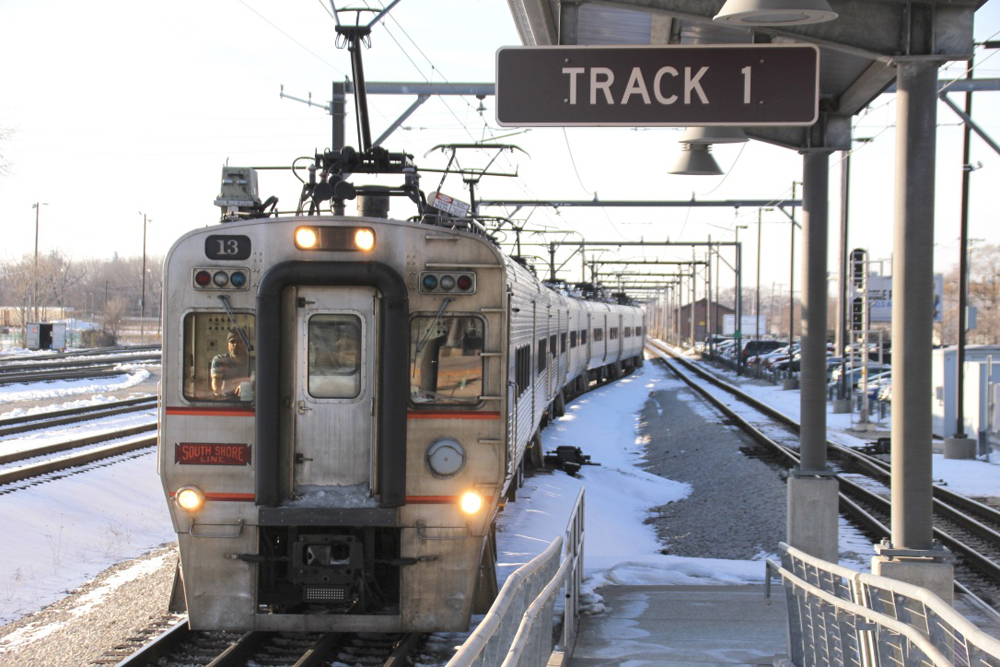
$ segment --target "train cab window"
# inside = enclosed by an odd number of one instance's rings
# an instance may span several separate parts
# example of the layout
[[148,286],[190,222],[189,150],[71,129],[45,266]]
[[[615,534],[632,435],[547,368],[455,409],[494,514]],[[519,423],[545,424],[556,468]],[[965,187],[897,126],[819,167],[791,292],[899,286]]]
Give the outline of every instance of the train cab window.
[[355,398],[361,393],[362,330],[360,317],[349,314],[317,314],[309,318],[308,329],[308,358],[307,365],[308,391],[311,396],[318,398]]
[[411,320],[410,379],[410,398],[414,403],[423,404],[433,403],[444,404],[479,404],[483,385],[483,368],[482,355],[485,336],[484,322],[479,317],[465,316],[440,316],[429,315],[415,317]]
[[232,317],[224,311],[187,313],[183,326],[183,361],[182,390],[185,398],[192,401],[253,401],[256,353],[253,348],[255,339],[255,319],[253,315],[235,312]]

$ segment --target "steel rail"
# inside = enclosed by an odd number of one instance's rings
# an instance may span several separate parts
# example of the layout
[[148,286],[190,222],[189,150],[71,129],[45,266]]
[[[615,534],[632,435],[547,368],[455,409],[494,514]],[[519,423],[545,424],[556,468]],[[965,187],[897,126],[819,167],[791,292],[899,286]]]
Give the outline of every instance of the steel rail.
[[[650,343],[648,347],[658,354],[675,374],[751,435],[755,439],[779,454],[788,461],[799,462],[797,455],[789,448],[767,437],[714,395],[675,368],[670,362],[680,359],[665,348]],[[969,563],[995,582],[1000,583],[1000,566],[984,555],[939,528],[934,528],[934,534],[940,542],[965,558]],[[795,428],[797,424],[785,415],[704,372],[681,360],[685,367],[724,390],[757,408],[769,416],[783,422],[787,426]],[[867,528],[874,529],[877,535],[888,538],[891,534],[888,529],[841,492],[839,505],[853,515],[859,511],[858,517]],[[889,514],[890,502],[882,496],[853,482],[841,475],[836,475],[838,482]],[[979,537],[1000,547],[990,536],[996,532],[983,526],[988,532]],[[839,449],[847,449],[832,443],[828,444]]]
[[5,419],[0,419],[0,437],[56,426],[83,422],[115,415],[139,411],[156,407],[157,399],[154,395],[100,404],[47,412],[42,412],[24,416]]
[[157,423],[150,423],[106,432],[66,441],[44,445],[21,451],[0,455],[0,464],[6,464],[79,448],[111,440],[137,435],[151,431],[156,431]]
[[105,446],[66,456],[16,468],[0,472],[0,486],[84,465],[96,461],[132,451],[157,446],[157,436],[147,438]]
[[89,366],[157,361],[161,359],[161,354],[147,354],[138,356],[106,355],[96,356],[90,359],[80,359],[63,361],[41,362],[20,361],[14,362],[0,363],[0,376],[23,371],[66,370],[76,368],[85,368]]

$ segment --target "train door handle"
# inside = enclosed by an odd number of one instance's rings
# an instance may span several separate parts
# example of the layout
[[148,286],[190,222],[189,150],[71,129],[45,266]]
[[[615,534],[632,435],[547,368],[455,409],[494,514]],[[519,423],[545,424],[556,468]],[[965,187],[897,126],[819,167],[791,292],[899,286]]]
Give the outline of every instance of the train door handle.
[[300,415],[308,411],[312,411],[312,408],[306,407],[304,400],[299,400],[297,408]]

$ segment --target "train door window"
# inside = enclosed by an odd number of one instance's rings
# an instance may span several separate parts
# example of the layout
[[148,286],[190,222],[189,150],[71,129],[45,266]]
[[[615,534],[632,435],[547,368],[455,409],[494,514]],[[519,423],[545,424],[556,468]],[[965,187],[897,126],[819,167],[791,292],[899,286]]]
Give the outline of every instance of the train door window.
[[560,334],[560,352],[565,354],[567,347],[567,336],[565,332]]
[[580,344],[582,345],[586,345],[588,341],[588,330],[585,329],[580,331]]
[[618,338],[619,331],[617,327],[611,327],[609,330],[609,339],[612,340],[617,340]]
[[316,398],[353,398],[359,396],[361,389],[361,365],[362,333],[360,317],[350,314],[317,314],[308,319],[308,338],[307,385],[309,394]]
[[603,329],[595,328],[593,331],[593,338],[594,342],[599,342],[603,340]]
[[574,330],[570,332],[570,347],[574,349],[577,345],[577,332],[578,331]]
[[557,346],[557,336],[554,334],[549,337],[549,348],[550,352],[554,355],[558,353]]
[[443,316],[428,315],[415,317],[411,320],[410,379],[410,396],[413,403],[479,404],[483,384],[483,372],[482,353],[485,337],[485,324],[480,318],[471,316]]
[[629,339],[632,335],[632,328],[630,327],[625,327],[624,330],[624,337]]
[[547,340],[543,338],[538,340],[538,349],[537,370],[539,374],[547,368]]
[[192,401],[252,401],[255,372],[256,353],[254,349],[255,333],[255,319],[252,314],[235,313],[231,316],[223,311],[211,312],[192,312],[185,316],[183,326],[183,359],[182,390],[185,398]]
[[638,336],[642,336],[642,330],[643,332],[642,326],[637,326],[635,329],[635,335]]

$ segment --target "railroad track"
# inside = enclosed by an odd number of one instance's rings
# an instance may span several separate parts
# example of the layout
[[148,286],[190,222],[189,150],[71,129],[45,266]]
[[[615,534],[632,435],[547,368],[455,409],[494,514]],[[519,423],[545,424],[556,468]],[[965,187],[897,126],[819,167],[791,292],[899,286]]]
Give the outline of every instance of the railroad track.
[[167,631],[151,640],[122,661],[119,652],[128,648],[122,647],[110,653],[105,664],[116,664],[129,667],[186,667],[193,664],[206,665],[210,667],[233,667],[249,665],[304,667],[344,663],[400,667],[411,664],[407,658],[423,644],[424,634],[387,634],[256,632],[240,633],[190,631],[186,619],[176,623]]
[[[951,550],[955,558],[956,588],[983,600],[995,609],[1000,609],[1000,532],[1000,511],[949,490],[939,485],[933,485],[934,537]],[[787,466],[798,466],[798,423],[786,415],[750,396],[687,360],[674,354],[666,346],[650,343],[650,347],[676,375],[694,389]],[[827,441],[830,465],[840,485],[840,508],[858,525],[877,541],[889,538],[890,496],[888,485],[891,473],[890,465],[885,461],[855,449]],[[735,411],[725,400],[728,396],[766,416],[765,420],[749,417],[745,407]],[[784,438],[774,427],[760,426],[769,420],[786,429]],[[705,388],[704,382],[710,383],[715,389]],[[683,373],[676,364],[684,365]]]
[[143,348],[138,350],[117,350],[106,352],[83,351],[79,353],[65,353],[27,358],[22,356],[0,359],[0,385],[22,383],[110,376],[122,374],[121,364],[158,362],[162,358],[158,349]]
[[[56,442],[42,444],[0,454],[0,466],[11,466],[0,471],[0,487],[38,478],[84,466],[104,459],[155,446],[157,423],[153,422],[130,426]],[[95,406],[90,406],[21,417],[0,420],[0,435],[10,435],[57,426],[65,426],[130,412],[153,409],[156,405],[156,397],[144,397]],[[8,493],[24,486],[3,488],[0,493]],[[28,462],[36,458],[50,457],[40,461]],[[136,438],[151,432],[151,436]]]
[[0,419],[0,437],[58,426],[75,424],[111,416],[155,408],[157,404],[157,398],[153,396],[147,396],[101,404],[40,413],[12,418]]

